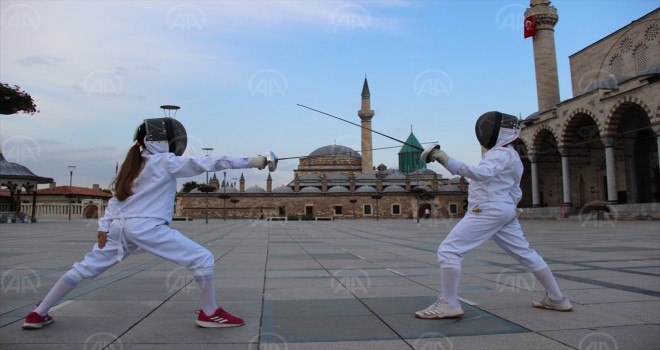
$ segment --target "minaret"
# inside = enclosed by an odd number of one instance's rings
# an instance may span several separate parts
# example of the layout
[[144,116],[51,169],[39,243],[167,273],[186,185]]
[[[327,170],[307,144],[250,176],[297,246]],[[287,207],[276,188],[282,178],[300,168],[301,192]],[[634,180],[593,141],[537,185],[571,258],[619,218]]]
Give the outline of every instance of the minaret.
[[530,0],[530,8],[527,9],[524,15],[526,19],[531,16],[535,16],[535,34],[533,38],[533,44],[536,78],[538,107],[539,113],[554,108],[560,101],[558,75],[554,34],[554,27],[558,21],[557,9],[551,5],[549,0]]
[[362,92],[361,108],[358,112],[358,116],[360,117],[362,129],[361,136],[361,145],[362,173],[374,173],[373,166],[372,147],[372,143],[371,120],[375,113],[371,110],[370,97],[370,93],[366,76],[365,77]]

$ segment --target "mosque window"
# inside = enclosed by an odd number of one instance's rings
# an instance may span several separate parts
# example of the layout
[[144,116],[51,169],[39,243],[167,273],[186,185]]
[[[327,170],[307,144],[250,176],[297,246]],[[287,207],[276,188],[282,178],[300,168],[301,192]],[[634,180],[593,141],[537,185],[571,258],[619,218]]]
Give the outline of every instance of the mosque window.
[[400,215],[401,213],[401,208],[400,204],[392,204],[392,215]]
[[363,207],[363,215],[372,215],[372,206],[369,204],[365,204]]
[[449,206],[449,214],[457,214],[458,212],[458,205],[455,203],[450,203]]
[[610,65],[612,74],[615,76],[623,76],[623,60],[621,55],[617,54],[615,54],[610,60]]
[[647,57],[646,53],[647,49],[646,45],[642,43],[640,43],[635,49],[633,53],[637,73],[638,72],[640,72],[648,67]]
[[628,36],[621,41],[621,45],[620,47],[622,52],[625,53],[629,52],[632,49],[633,45],[632,38],[631,40]]
[[651,23],[653,24],[649,25],[644,35],[644,36],[647,41],[651,41],[655,40],[658,36],[660,30],[659,26],[655,23]]
[[306,205],[305,208],[305,215],[308,216],[313,216],[314,214],[314,209],[313,205]]
[[337,205],[335,206],[334,207],[334,214],[337,215],[342,215],[342,207],[341,205]]

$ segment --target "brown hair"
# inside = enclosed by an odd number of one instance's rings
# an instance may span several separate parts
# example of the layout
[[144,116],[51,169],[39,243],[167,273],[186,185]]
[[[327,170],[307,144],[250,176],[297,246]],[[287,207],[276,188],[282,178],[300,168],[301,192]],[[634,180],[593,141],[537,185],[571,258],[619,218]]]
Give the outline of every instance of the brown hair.
[[140,173],[143,165],[143,159],[140,150],[140,145],[136,142],[129,150],[119,172],[114,181],[115,193],[115,197],[120,201],[122,201],[133,195],[132,188],[133,183]]

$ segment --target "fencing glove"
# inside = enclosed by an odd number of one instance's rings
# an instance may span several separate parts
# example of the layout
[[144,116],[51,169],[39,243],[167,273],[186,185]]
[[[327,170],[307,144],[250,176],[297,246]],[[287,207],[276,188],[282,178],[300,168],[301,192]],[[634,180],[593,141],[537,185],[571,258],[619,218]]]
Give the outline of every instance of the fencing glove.
[[442,164],[446,163],[448,159],[448,155],[443,151],[441,150],[439,145],[429,145],[422,153],[420,157],[422,161],[426,163],[430,163],[434,161],[437,161]]
[[259,170],[264,169],[267,165],[267,160],[266,156],[258,156],[254,157],[250,157],[248,165],[248,168],[258,168]]

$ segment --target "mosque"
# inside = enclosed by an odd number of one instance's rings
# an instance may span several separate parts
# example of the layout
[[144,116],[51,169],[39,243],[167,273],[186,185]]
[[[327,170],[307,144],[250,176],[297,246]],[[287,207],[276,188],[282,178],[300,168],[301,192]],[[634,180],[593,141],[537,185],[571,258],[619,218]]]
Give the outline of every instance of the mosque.
[[622,217],[645,218],[660,218],[660,161],[658,149],[660,145],[660,9],[655,10],[570,56],[572,96],[568,99],[560,101],[554,37],[554,27],[559,20],[558,11],[548,0],[531,0],[525,16],[532,37],[536,76],[538,110],[522,121],[519,151],[525,167],[524,176],[521,183],[524,196],[518,207],[525,207],[525,216],[555,217],[579,214],[596,209],[604,210]]
[[[269,174],[264,188],[259,186],[245,188],[245,180],[241,174],[238,187],[220,184],[215,175],[210,183],[218,191],[209,193],[208,218],[240,218],[333,219],[370,218],[377,219],[418,219],[424,217],[428,211],[429,217],[448,218],[463,215],[467,196],[467,182],[461,178],[447,179],[432,170],[426,168],[426,164],[420,160],[422,146],[411,130],[404,146],[399,150],[399,169],[388,169],[382,164],[375,167],[373,163],[371,122],[375,114],[371,107],[371,96],[367,79],[365,78],[361,95],[361,109],[357,112],[361,122],[361,152],[342,145],[329,145],[320,147],[299,160],[298,168],[294,170],[293,179],[289,184],[274,188]],[[176,215],[182,217],[205,218],[207,214],[206,204],[207,194],[197,191],[178,197]]]

